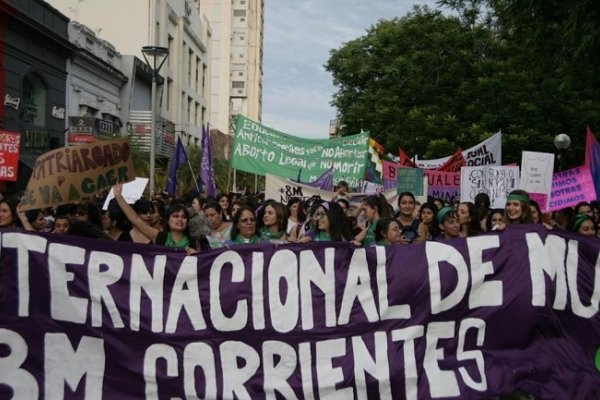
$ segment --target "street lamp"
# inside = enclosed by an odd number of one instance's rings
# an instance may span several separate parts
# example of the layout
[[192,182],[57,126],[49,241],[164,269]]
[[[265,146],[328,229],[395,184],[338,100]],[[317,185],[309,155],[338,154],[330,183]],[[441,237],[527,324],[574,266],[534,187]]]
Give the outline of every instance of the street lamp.
[[559,155],[558,153],[559,165],[559,171],[562,171],[566,164],[565,159],[566,151],[569,147],[571,143],[571,138],[566,134],[562,133],[555,136],[554,143],[555,147],[558,149]]
[[[168,49],[164,47],[154,46],[144,46],[142,49],[142,53],[146,63],[152,70],[151,106],[151,131],[149,184],[150,195],[153,195],[155,190],[155,165],[156,127],[156,96],[157,82],[160,70],[167,58],[169,53]],[[153,61],[149,62],[149,57]]]

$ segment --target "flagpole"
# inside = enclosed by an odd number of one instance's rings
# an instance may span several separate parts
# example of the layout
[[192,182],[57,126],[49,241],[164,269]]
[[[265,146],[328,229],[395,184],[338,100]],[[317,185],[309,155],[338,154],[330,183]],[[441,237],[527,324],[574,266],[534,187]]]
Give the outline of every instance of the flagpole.
[[187,162],[191,172],[191,175],[194,182],[194,184],[198,193],[200,193],[200,190],[197,181],[197,179],[193,179],[193,178],[197,176],[195,175],[189,158],[188,158]]

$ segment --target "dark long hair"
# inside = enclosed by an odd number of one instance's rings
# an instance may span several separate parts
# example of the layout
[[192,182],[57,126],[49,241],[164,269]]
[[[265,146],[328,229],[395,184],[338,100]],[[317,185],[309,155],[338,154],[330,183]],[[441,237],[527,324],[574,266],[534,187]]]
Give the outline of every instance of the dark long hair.
[[[253,215],[255,219],[256,220],[256,214],[255,210],[252,208],[248,206],[241,206],[233,217],[231,230],[230,235],[231,240],[235,240],[235,238],[240,234],[239,230],[238,226],[237,226],[241,217],[241,214],[245,211],[250,211]],[[258,232],[258,227],[257,220],[255,224],[255,234],[259,233]]]

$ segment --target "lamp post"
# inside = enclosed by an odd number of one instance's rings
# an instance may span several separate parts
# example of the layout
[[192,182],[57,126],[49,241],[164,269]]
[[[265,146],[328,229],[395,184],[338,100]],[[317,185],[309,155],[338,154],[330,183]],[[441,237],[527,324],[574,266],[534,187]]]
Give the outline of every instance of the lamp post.
[[[144,46],[142,49],[142,53],[146,63],[152,70],[151,106],[151,131],[149,179],[149,185],[150,195],[153,195],[155,191],[155,181],[156,133],[156,115],[156,95],[157,83],[159,72],[167,58],[169,53],[168,49],[164,47],[154,46]],[[152,62],[148,61],[150,57]]]
[[555,147],[558,149],[559,155],[558,153],[559,165],[559,171],[562,171],[566,164],[565,160],[566,156],[566,151],[569,147],[571,143],[571,138],[566,134],[562,133],[555,136],[554,143]]

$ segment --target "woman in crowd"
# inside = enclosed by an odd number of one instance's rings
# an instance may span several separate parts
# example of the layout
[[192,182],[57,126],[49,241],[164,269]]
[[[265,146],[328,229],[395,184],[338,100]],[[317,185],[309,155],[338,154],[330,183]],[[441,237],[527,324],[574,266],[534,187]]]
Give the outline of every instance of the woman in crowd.
[[438,226],[436,222],[436,216],[438,209],[434,202],[427,202],[422,204],[420,210],[420,218],[423,228],[425,240],[432,240],[439,234],[439,230]]
[[437,240],[441,241],[445,241],[461,237],[460,236],[460,231],[461,227],[460,225],[459,218],[454,207],[448,206],[450,207],[445,207],[438,211],[436,218],[441,232]]
[[131,206],[127,203],[122,194],[122,184],[118,184],[112,187],[116,201],[132,224],[146,237],[150,239],[153,244],[185,250],[188,255],[197,253],[196,247],[196,243],[189,233],[188,218],[187,209],[181,204],[176,203],[168,207],[165,217],[165,225],[162,232],[146,223]]
[[422,223],[418,219],[414,219],[414,213],[416,206],[416,201],[414,195],[410,192],[404,192],[399,195],[397,203],[399,210],[398,219],[402,227],[403,233],[403,243],[410,243],[421,242],[426,239],[426,233]]
[[461,227],[460,237],[468,237],[476,235],[481,233],[481,222],[479,217],[477,213],[477,209],[474,203],[470,202],[463,202],[458,205],[457,214],[459,218],[459,222]]
[[242,199],[238,199],[233,202],[231,206],[231,215],[233,219],[233,217],[245,203]]
[[383,218],[378,221],[376,225],[375,234],[376,245],[387,245],[398,244],[402,243],[402,233],[400,223],[397,219],[390,217],[386,218]]
[[199,213],[203,213],[203,207],[206,202],[205,198],[201,196],[194,196],[191,202],[191,205],[194,210]]
[[299,238],[298,242],[303,243],[311,241],[348,241],[352,239],[342,209],[337,202],[321,202],[316,204],[315,211],[312,216],[314,221],[314,229]]
[[474,202],[477,213],[480,220],[480,232],[486,231],[487,218],[490,210],[491,202],[488,193],[478,193],[475,197]]
[[288,200],[287,205],[288,215],[287,222],[286,233],[291,240],[295,240],[298,236],[300,226],[306,219],[306,214],[304,209],[304,205],[301,199],[297,197],[293,197]]
[[275,201],[269,201],[264,207],[264,211],[262,221],[262,226],[259,231],[259,235],[267,242],[274,243],[285,243],[287,240],[286,230],[287,226],[287,210],[283,204]]
[[22,227],[18,216],[17,210],[18,200],[4,197],[0,202],[0,228],[13,228]]
[[486,220],[486,231],[503,230],[505,227],[504,210],[500,209],[493,209],[488,212],[488,216]]
[[588,236],[596,237],[597,231],[596,233],[596,228],[592,217],[585,213],[580,213],[575,215],[570,225],[570,230],[577,233]]
[[526,191],[518,189],[511,192],[508,195],[505,207],[505,221],[507,225],[516,224],[532,223],[532,216],[530,206],[530,199],[528,194]]
[[231,238],[232,223],[226,220],[226,216],[220,205],[215,202],[207,202],[204,207],[204,213],[212,228],[211,232],[207,237],[207,238],[212,249],[223,247],[226,241],[230,240]]
[[115,199],[112,199],[108,205],[108,209],[104,214],[102,220],[102,228],[109,238],[116,241],[133,242],[130,234],[131,226],[127,218]]
[[153,200],[152,203],[151,213],[150,220],[150,225],[157,229],[162,230],[164,225],[163,218],[166,212],[165,208],[165,204],[160,200]]
[[70,226],[70,220],[67,215],[60,214],[55,216],[54,228],[53,233],[61,234],[65,234],[67,233]]
[[211,250],[207,237],[210,233],[212,229],[210,224],[204,214],[196,211],[195,209],[191,208],[192,212],[191,213],[189,208],[187,214],[191,216],[188,223],[190,235],[195,239],[196,243],[196,250],[200,252]]
[[18,216],[21,222],[22,227],[26,230],[31,231],[41,232],[45,231],[46,225],[46,219],[41,209],[36,209],[34,210],[22,211],[18,211]]
[[227,221],[231,221],[230,204],[230,199],[228,195],[226,194],[221,194],[218,198],[218,203],[222,210],[224,214],[224,220]]
[[542,216],[541,207],[540,209],[539,203],[534,200],[530,200],[530,201],[529,205],[532,217],[532,223],[536,224],[539,223],[543,223]]
[[366,224],[361,233],[358,234],[353,241],[353,244],[359,246],[370,247],[375,241],[375,230],[377,222],[381,217],[383,208],[388,204],[382,205],[380,199],[377,195],[371,195],[366,197],[362,200],[361,209],[366,219]]
[[580,202],[575,205],[574,209],[574,214],[575,216],[579,214],[585,214],[589,216],[589,217],[593,219],[594,215],[592,207],[590,203],[585,201]]
[[[147,199],[141,198],[134,203],[132,207],[136,214],[142,222],[151,227],[152,216],[155,212],[155,208],[152,202]],[[133,225],[129,232],[132,242],[137,243],[144,244],[148,244],[152,243],[152,240],[144,235],[143,231],[135,225]],[[128,220],[132,220],[128,216]],[[156,227],[153,228],[157,229]]]
[[264,240],[259,237],[257,230],[257,225],[256,214],[253,208],[246,206],[242,206],[233,218],[231,232],[231,239],[226,242],[227,245],[236,244],[253,244],[264,243]]
[[87,199],[75,204],[72,208],[71,212],[73,217],[73,221],[87,221],[95,225],[100,228],[102,227],[102,215],[99,207],[91,200]]

